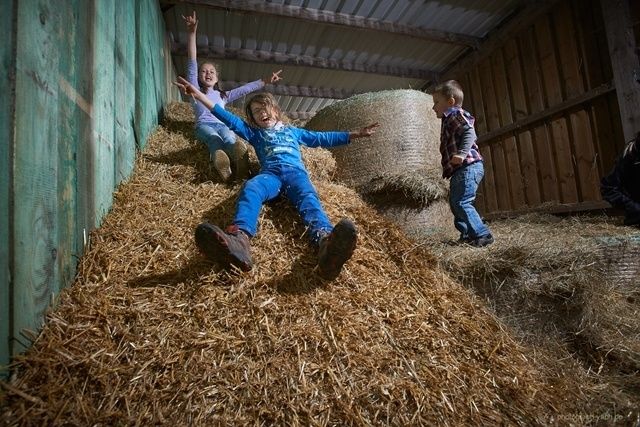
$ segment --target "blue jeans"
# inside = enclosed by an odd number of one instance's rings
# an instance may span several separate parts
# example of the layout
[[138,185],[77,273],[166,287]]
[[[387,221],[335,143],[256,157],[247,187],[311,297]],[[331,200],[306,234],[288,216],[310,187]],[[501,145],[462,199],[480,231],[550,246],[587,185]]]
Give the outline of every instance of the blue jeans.
[[252,236],[256,234],[259,214],[263,204],[268,201],[274,199],[282,192],[287,199],[295,206],[309,232],[312,245],[317,245],[322,232],[329,232],[334,228],[322,207],[317,192],[310,180],[307,172],[303,168],[286,165],[279,165],[270,167],[249,180],[245,183],[237,201],[236,212],[233,224],[238,226],[242,230]]
[[450,188],[449,201],[451,210],[454,216],[454,224],[456,228],[460,233],[460,239],[473,239],[489,235],[490,231],[481,218],[473,204],[475,200],[478,187],[484,175],[483,162],[479,161],[468,165],[464,165],[455,171],[450,180]]
[[213,155],[215,151],[221,149],[226,152],[229,157],[233,159],[233,150],[236,139],[235,135],[227,126],[222,123],[204,123],[196,126],[195,131],[196,138],[207,146],[210,154]]

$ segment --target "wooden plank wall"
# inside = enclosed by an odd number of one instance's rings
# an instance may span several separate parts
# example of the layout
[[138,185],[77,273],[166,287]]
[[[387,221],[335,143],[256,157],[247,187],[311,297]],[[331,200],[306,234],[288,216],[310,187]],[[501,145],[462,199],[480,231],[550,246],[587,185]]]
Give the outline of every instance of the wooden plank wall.
[[118,184],[129,177],[133,169],[136,153],[158,122],[163,105],[168,101],[180,99],[178,91],[169,84],[176,76],[168,62],[170,48],[166,42],[164,21],[156,0],[101,1],[89,2],[84,0],[10,1],[1,18],[9,43],[2,43],[0,51],[3,78],[0,89],[12,101],[0,104],[0,138],[8,143],[0,144],[0,237],[0,280],[0,364],[4,366],[11,356],[30,346],[32,335],[24,331],[37,332],[41,327],[45,312],[63,288],[72,282],[89,233],[98,226],[112,204],[112,195]]
[[485,159],[485,178],[478,193],[477,206],[484,215],[489,217],[541,209],[548,211],[574,211],[604,207],[599,190],[599,178],[609,170],[624,144],[600,2],[596,0],[573,0],[559,2],[548,12],[512,36],[474,67],[461,72],[455,77],[465,88],[464,106],[475,116],[481,152]]
[[3,125],[10,123],[14,95],[12,82],[14,78],[14,58],[12,52],[14,41],[14,15],[15,9],[13,3],[9,2],[3,8],[0,18],[0,26],[3,30],[3,41],[0,45],[0,92],[3,100],[0,104],[0,216],[0,366],[8,364],[10,355],[9,342],[11,328],[10,307],[10,289],[8,285],[10,278],[9,260],[11,255],[9,242],[11,241],[9,224],[11,208],[10,200],[11,178],[10,169],[12,154],[12,146],[7,142],[12,140],[12,127]]

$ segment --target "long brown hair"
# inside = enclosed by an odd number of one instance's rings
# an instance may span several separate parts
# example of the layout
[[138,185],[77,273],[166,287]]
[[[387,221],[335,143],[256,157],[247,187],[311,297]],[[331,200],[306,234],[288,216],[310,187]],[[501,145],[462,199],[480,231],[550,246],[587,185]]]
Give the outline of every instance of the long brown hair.
[[248,120],[249,124],[255,127],[259,127],[256,122],[253,116],[251,109],[251,104],[254,103],[260,104],[268,109],[275,115],[277,120],[280,121],[282,120],[283,114],[275,98],[271,93],[263,92],[255,95],[246,103],[245,108],[245,114]]
[[[206,64],[211,65],[214,69],[216,73],[217,78],[219,79],[219,69],[216,63],[210,62],[203,62],[200,66],[198,70],[198,81],[201,93],[207,94],[209,88],[203,84],[203,83],[200,79],[200,72],[202,67]],[[214,84],[213,89],[219,92],[222,99],[228,98],[227,92],[221,89],[219,85],[219,81]]]

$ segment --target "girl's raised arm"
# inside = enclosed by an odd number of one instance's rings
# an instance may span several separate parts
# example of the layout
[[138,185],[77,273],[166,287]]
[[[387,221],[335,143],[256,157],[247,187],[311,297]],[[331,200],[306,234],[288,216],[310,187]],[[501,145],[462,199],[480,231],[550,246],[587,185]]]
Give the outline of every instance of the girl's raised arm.
[[196,60],[197,58],[196,36],[198,21],[196,17],[196,13],[197,12],[193,11],[193,15],[189,16],[181,16],[184,20],[187,27],[188,33],[188,47],[187,47],[189,59]]

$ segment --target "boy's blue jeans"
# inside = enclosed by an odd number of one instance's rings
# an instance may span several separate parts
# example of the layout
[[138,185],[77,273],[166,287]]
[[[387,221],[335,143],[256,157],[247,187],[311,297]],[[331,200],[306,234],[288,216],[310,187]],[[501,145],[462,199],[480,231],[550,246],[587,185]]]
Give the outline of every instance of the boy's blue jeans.
[[238,200],[235,217],[233,223],[252,237],[256,234],[259,214],[263,204],[268,201],[275,199],[281,192],[295,206],[310,234],[311,243],[317,246],[321,232],[331,232],[333,226],[322,208],[317,192],[310,180],[307,172],[303,168],[287,165],[270,166],[245,183]]
[[479,161],[468,165],[464,165],[455,171],[450,180],[450,188],[449,201],[451,210],[454,216],[454,224],[456,228],[460,233],[460,239],[472,239],[489,235],[490,231],[483,221],[475,208],[473,203],[475,200],[478,187],[484,175],[483,161]]
[[236,140],[236,136],[227,126],[222,123],[204,123],[196,126],[195,133],[197,139],[205,144],[208,148],[210,155],[214,155],[215,151],[221,149],[226,152],[229,157],[233,159],[233,154],[234,144]]

